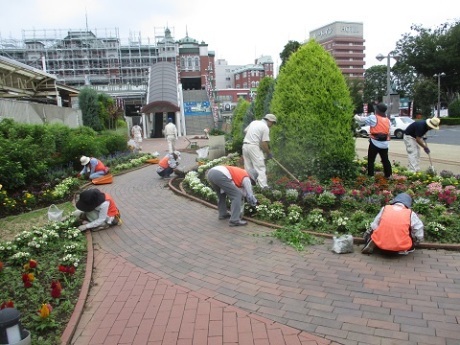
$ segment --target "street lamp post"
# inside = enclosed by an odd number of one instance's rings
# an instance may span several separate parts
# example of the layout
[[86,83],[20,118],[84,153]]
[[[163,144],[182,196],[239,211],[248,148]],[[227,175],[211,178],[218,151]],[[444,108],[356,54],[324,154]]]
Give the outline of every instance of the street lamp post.
[[445,76],[446,74],[443,72],[435,74],[434,73],[434,77],[437,77],[438,87],[438,92],[437,109],[437,116],[439,119],[440,115],[440,104],[441,106],[440,97],[440,86],[441,86],[440,82],[440,78]]
[[391,97],[392,90],[391,87],[391,76],[390,74],[391,70],[390,61],[393,57],[396,61],[400,57],[390,52],[387,56],[380,54],[377,55],[376,58],[379,61],[381,61],[385,58],[387,58],[387,87],[386,91],[387,93],[386,95],[388,104],[387,111],[387,117],[391,112],[391,104],[392,106]]

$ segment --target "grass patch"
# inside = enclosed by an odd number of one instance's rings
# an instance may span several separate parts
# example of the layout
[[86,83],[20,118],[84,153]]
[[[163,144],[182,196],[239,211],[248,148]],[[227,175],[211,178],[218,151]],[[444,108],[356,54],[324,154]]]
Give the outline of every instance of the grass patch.
[[[33,226],[40,227],[44,226],[49,222],[48,217],[48,208],[44,208],[36,210],[30,212],[17,215],[0,218],[0,238],[2,241],[11,240],[13,239],[15,235],[23,231],[30,231]],[[64,210],[63,215],[65,217],[70,215],[75,209],[71,201],[60,204],[56,204],[59,208]]]

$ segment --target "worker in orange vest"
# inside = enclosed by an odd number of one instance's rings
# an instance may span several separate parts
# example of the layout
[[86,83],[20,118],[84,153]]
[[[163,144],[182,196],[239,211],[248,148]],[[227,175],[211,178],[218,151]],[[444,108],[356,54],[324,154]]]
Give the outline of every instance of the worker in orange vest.
[[[241,219],[242,213],[242,202],[244,196],[251,206],[257,205],[257,200],[254,195],[252,190],[252,186],[255,185],[257,178],[257,172],[254,170],[247,171],[241,168],[233,166],[216,166],[208,170],[207,179],[218,196],[219,220],[229,219],[229,226],[242,226],[247,225],[247,221]],[[228,196],[231,202],[231,209],[230,214],[227,210],[226,197]]]
[[105,166],[103,162],[97,158],[91,157],[83,156],[79,159],[83,168],[77,176],[78,177],[82,176],[86,178],[93,179],[101,177],[107,175],[109,172],[109,168]]
[[110,226],[116,225],[121,223],[120,213],[113,199],[110,194],[101,192],[98,188],[93,188],[84,191],[76,196],[76,207],[77,209],[73,214],[82,224],[77,228],[82,231],[89,230],[99,230],[108,228]]
[[377,248],[390,253],[396,253],[404,255],[414,251],[415,245],[422,241],[424,237],[424,225],[416,213],[411,210],[412,202],[412,198],[406,193],[400,193],[391,201],[389,205],[383,207],[371,224],[371,229],[365,232],[364,237],[366,243],[362,251],[363,254],[370,254]]
[[161,178],[170,178],[170,175],[175,172],[179,164],[179,162],[181,155],[179,151],[174,151],[174,152],[166,154],[159,162],[156,171]]

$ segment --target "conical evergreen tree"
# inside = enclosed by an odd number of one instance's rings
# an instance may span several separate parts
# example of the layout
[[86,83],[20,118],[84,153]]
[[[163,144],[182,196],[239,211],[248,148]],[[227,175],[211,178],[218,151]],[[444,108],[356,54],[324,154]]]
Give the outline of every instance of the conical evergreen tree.
[[353,105],[345,79],[331,56],[315,40],[311,40],[294,53],[290,57],[278,76],[271,106],[272,113],[276,115],[278,120],[277,124],[271,128],[271,144],[275,157],[296,176],[301,179],[313,175],[322,180],[334,177],[350,177],[354,175],[355,171],[353,160],[355,156],[355,145],[353,135],[351,130],[353,118]]

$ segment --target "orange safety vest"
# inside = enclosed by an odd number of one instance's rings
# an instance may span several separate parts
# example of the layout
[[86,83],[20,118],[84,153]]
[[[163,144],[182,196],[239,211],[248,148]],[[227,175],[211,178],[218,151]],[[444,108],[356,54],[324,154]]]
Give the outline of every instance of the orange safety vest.
[[233,166],[225,166],[228,170],[229,171],[233,181],[237,187],[241,188],[242,186],[242,184],[243,178],[248,177],[249,177],[249,175],[244,169]]
[[107,167],[102,163],[103,162],[97,159],[97,164],[95,168],[95,172],[102,171],[107,171]]
[[413,242],[410,234],[411,220],[411,209],[403,208],[398,208],[398,206],[390,205],[386,205],[382,213],[379,225],[372,233],[371,237],[375,244],[381,249],[391,251],[403,251],[411,249],[413,245]]
[[113,217],[119,214],[119,211],[113,199],[108,193],[104,193],[105,195],[105,200],[108,201],[109,201],[108,215],[109,217]]
[[372,127],[370,127],[370,134],[371,138],[380,141],[386,141],[384,140],[378,140],[377,136],[378,134],[383,135],[381,134],[385,135],[386,133],[386,140],[390,140],[390,121],[387,117],[383,117],[378,115],[376,115],[377,122],[376,126]]
[[167,155],[161,159],[159,163],[159,167],[160,166],[164,169],[168,168],[169,166],[169,157],[170,159],[169,155]]

